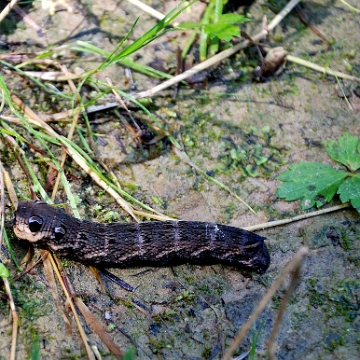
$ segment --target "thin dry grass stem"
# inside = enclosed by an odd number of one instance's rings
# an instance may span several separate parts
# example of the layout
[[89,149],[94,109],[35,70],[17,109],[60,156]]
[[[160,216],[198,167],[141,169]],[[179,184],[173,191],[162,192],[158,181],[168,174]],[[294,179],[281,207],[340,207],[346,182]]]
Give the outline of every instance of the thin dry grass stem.
[[27,75],[40,80],[47,81],[61,82],[63,81],[76,80],[81,78],[81,75],[79,75],[71,73],[60,72],[54,71],[23,71],[24,75]]
[[118,297],[119,300],[123,300],[125,302],[129,303],[140,312],[145,315],[148,319],[152,319],[152,317],[149,312],[138,305],[133,301],[130,299]]
[[0,107],[0,113],[2,113],[4,109],[5,105],[5,98],[4,89],[1,89],[1,95],[0,93],[1,98]]
[[23,276],[28,273],[39,264],[39,263],[44,261],[46,259],[42,256],[40,256],[36,261],[31,263],[32,264],[28,264],[25,270],[24,270],[18,275],[11,280],[14,282],[15,282]]
[[351,75],[336,71],[334,71],[328,67],[326,68],[311,62],[302,59],[291,55],[287,55],[285,59],[292,62],[306,67],[324,74],[325,75],[330,75],[347,80],[356,82],[360,82],[360,78]]
[[16,193],[12,182],[10,176],[8,172],[3,168],[3,175],[5,188],[7,189],[8,195],[12,204],[13,204],[14,208],[16,209],[18,205],[18,201]]
[[284,314],[286,309],[286,306],[300,279],[301,273],[301,263],[295,270],[293,274],[291,282],[284,297],[281,302],[280,308],[274,325],[267,343],[269,356],[270,360],[276,360],[276,334],[277,334]]
[[350,203],[343,203],[345,204],[338,205],[324,209],[296,216],[290,219],[286,219],[274,221],[269,222],[255,225],[246,227],[244,227],[244,229],[249,231],[262,230],[262,229],[274,227],[283,225],[298,221],[317,216],[336,211],[346,208],[350,207]]
[[59,136],[45,121],[32,110],[21,101],[17,96],[13,94],[11,98],[14,104],[18,106],[24,113],[28,117],[29,123],[36,126],[41,128],[43,130],[49,135],[55,139],[59,137]]
[[[64,146],[65,150],[80,167],[102,188],[110,194],[120,206],[134,218],[137,222],[139,221],[132,211],[132,209],[128,203],[118,195],[116,191],[112,188],[94,172],[91,169],[81,157],[76,153],[69,148]],[[60,136],[43,120],[37,115],[27,106],[15,95],[12,95],[11,97],[14,103],[20,108],[21,108],[28,117],[30,123],[34,125],[39,127],[49,135],[57,140]],[[147,215],[151,217],[151,214]]]
[[208,68],[229,57],[233,55],[239,51],[249,46],[252,42],[256,42],[260,40],[264,37],[277,26],[280,22],[301,0],[291,0],[284,8],[271,22],[268,27],[257,34],[251,37],[252,41],[246,40],[230,48],[223,51],[209,59],[174,77],[146,91],[141,92],[133,95],[134,98],[137,99],[145,97],[153,96],[157,93],[182,81]]
[[[41,116],[44,120],[46,122],[71,122],[73,121],[73,117],[76,113],[80,113],[80,109],[79,108],[75,108],[70,110],[54,114],[49,115],[45,114],[42,114]],[[87,113],[89,113],[88,110]]]
[[[19,69],[20,69],[31,64],[41,65],[48,66],[53,66],[60,69],[61,66],[60,66],[59,62],[55,61],[51,59],[47,59],[29,58],[24,58],[22,62],[16,67]],[[40,54],[34,53],[32,54],[35,56]],[[1,56],[0,58],[1,60]]]
[[3,19],[8,15],[11,10],[16,4],[19,1],[17,0],[12,0],[3,10],[0,14],[0,21],[1,23]]
[[82,327],[73,302],[71,296],[68,292],[62,277],[60,273],[54,258],[53,254],[49,253],[48,257],[51,261],[52,267],[55,271],[58,280],[62,288],[65,295],[67,301],[72,311],[75,320],[77,324],[78,329],[86,350],[88,358],[91,360],[95,360],[95,357],[89,345],[87,336],[86,335]]
[[141,129],[140,128],[136,122],[127,106],[121,97],[118,92],[116,92],[112,82],[110,78],[107,77],[106,79],[111,88],[113,93],[123,107],[126,111],[131,119],[134,125],[135,126],[136,126],[138,133],[135,132],[128,123],[124,124],[128,130],[134,134],[137,140]]
[[[162,213],[158,213],[156,214],[152,214],[151,217],[153,219],[162,221],[173,220],[175,219],[170,217],[169,217],[165,215],[160,214]],[[138,210],[133,210],[133,213],[138,216],[141,216],[145,218],[149,217],[149,214],[146,212]]]
[[19,320],[12,295],[10,286],[9,282],[7,278],[3,278],[3,280],[8,298],[9,298],[10,307],[11,311],[13,325],[12,328],[12,339],[11,350],[9,360],[15,360],[16,358],[16,346],[17,340],[18,324]]
[[102,325],[95,317],[81,299],[75,296],[74,301],[77,307],[87,321],[88,324],[93,330],[101,339],[108,348],[113,354],[118,359],[122,358],[123,353],[121,349],[112,341],[111,337],[107,334]]
[[[73,152],[71,148],[66,148],[66,151],[72,158],[82,169],[84,171],[102,188],[111,196],[112,196],[119,205],[127,212],[132,216],[135,221],[139,222],[138,218],[137,218],[133,212],[133,210],[127,202],[119,196],[117,192],[112,188],[94,172],[91,169],[83,160],[83,159],[79,157],[77,153]],[[150,214],[147,216],[151,216]]]
[[139,141],[139,137],[138,134],[140,133],[140,129],[134,120],[131,114],[126,105],[118,94],[116,96],[121,104],[125,109],[133,122],[133,124],[136,124],[138,132],[133,129],[125,118],[115,109],[114,110],[115,115],[117,115],[119,119],[124,126],[128,131],[128,132],[132,134],[136,143],[140,142]]
[[[78,153],[74,152],[71,148],[67,147],[63,144],[65,150],[80,167],[85,172],[102,188],[111,196],[112,196],[117,203],[136,221],[139,222],[138,218],[136,217],[130,204],[129,204],[112,188],[94,172],[92,170]],[[50,126],[19,99],[16,95],[12,95],[11,97],[15,104],[21,108],[28,117],[30,123],[34,125],[39,127],[49,135],[54,138],[57,139],[61,138]],[[151,208],[151,211],[154,213],[156,217],[160,216],[162,217],[164,215]],[[146,216],[152,218],[154,215],[150,213],[147,213]]]
[[1,249],[4,231],[5,223],[5,194],[4,175],[4,170],[2,163],[0,158],[0,262],[1,260]]
[[222,360],[230,360],[235,351],[237,350],[242,340],[251,328],[253,324],[265,308],[268,303],[269,303],[288,275],[298,268],[303,262],[308,253],[308,247],[301,247],[295,255],[293,259],[288,263],[278,278],[265,295],[252,313],[249,319],[242,327],[240,331],[224,355]]
[[[50,116],[43,114],[39,115],[47,122],[68,122],[73,121],[69,119],[70,114],[72,113],[71,110],[70,110],[65,113],[59,113],[59,116],[55,116],[58,114],[54,114],[54,116]],[[6,115],[0,114],[0,119],[12,124],[21,125],[23,124],[20,119],[19,120],[16,116],[10,115]]]
[[[89,325],[99,336],[112,353],[118,358],[122,357],[122,352],[112,340],[108,334],[105,331],[102,326],[93,315],[81,300],[75,296],[73,300]],[[50,288],[58,310],[62,316],[67,329],[71,330],[71,326],[68,318],[60,305],[58,294],[53,273],[53,268],[50,260],[46,260],[44,264],[45,273],[51,287]],[[68,134],[67,139],[71,140],[75,132],[79,116],[78,111],[74,116],[74,118]],[[51,199],[54,200],[61,178],[58,172]],[[63,152],[60,164],[61,168],[63,168],[66,160],[67,154],[65,150]],[[98,350],[95,346],[90,346],[97,359],[101,359],[101,356]],[[68,82],[73,93],[76,93],[76,86],[70,79]],[[77,322],[78,329],[80,333],[84,331],[79,322]],[[67,73],[66,67],[62,65],[62,70]],[[79,94],[75,100],[79,101]],[[71,299],[68,302],[70,307]]]
[[[83,302],[83,301],[76,296],[73,288],[71,283],[64,272],[64,270],[60,261],[55,254],[54,259],[57,264],[57,268],[63,273],[62,278],[64,282],[65,287],[70,295],[71,293],[71,298],[66,300],[66,307],[69,307],[71,300],[75,304],[80,311],[84,318],[86,322],[94,331],[100,338],[108,348],[117,358],[121,358],[123,352],[112,340],[111,338],[104,329],[102,325],[94,316],[88,308]],[[96,357],[99,358],[97,354],[98,351],[96,347],[92,346],[91,347],[94,351]],[[90,268],[93,273],[97,272],[98,274],[98,269],[90,266]],[[97,276],[98,280],[102,283],[100,276]],[[105,293],[106,291],[105,287],[104,289]]]
[[[22,19],[25,24],[30,26],[36,30],[38,38],[43,38],[45,34],[44,33],[42,28],[25,12],[19,7],[18,6],[14,6],[13,9]],[[45,44],[49,45],[47,40]]]
[[24,153],[26,152],[22,149],[20,147],[16,141],[15,142],[14,138],[7,134],[4,134],[2,135],[6,142],[16,151],[22,155],[26,154]]
[[347,2],[344,0],[340,0],[341,3],[342,1],[342,3],[353,11],[357,13],[360,13],[360,10],[352,6]]
[[[13,154],[14,154],[22,169],[24,173],[27,178],[27,180],[29,188],[29,192],[30,192],[33,199],[35,199],[36,195],[31,186],[32,182],[31,176],[26,166],[26,165],[20,155],[20,153],[24,156],[24,152],[14,140],[11,136],[10,136],[6,134],[3,135],[6,141],[12,146],[13,150]],[[16,209],[17,207],[18,201],[16,196],[16,202],[14,203],[13,204]],[[16,203],[16,208],[15,206]]]
[[[292,9],[301,0],[291,0],[285,7],[272,21],[265,29],[264,25],[261,32],[251,37],[252,41],[246,40],[216,55],[211,58],[176,76],[158,85],[153,88],[133,95],[135,99],[152,96],[161,91],[176,84],[197,73],[204,70],[229,57],[250,45],[254,42],[261,40],[266,37],[268,33],[274,29],[280,22]],[[291,55],[287,55],[286,59],[290,61],[328,75],[333,75],[338,77],[344,79],[356,82],[360,82],[360,78],[343,73],[331,70],[310,62]]]
[[269,32],[273,30],[290,12],[301,0],[291,0],[274,18],[270,23],[267,28],[268,33]]
[[51,294],[54,300],[57,310],[60,314],[62,317],[65,324],[66,330],[66,332],[71,333],[71,325],[69,319],[66,315],[60,303],[59,293],[58,292],[57,288],[54,274],[54,270],[52,266],[52,263],[49,257],[49,251],[43,250],[41,251],[44,268],[44,273],[49,285]]
[[[7,295],[9,299],[10,306],[12,318],[12,340],[10,356],[9,360],[15,360],[16,356],[16,349],[18,326],[18,316],[13,299],[9,282],[7,278],[3,277],[2,279],[4,283]],[[0,203],[1,211],[1,217],[0,240],[0,248],[1,248],[3,236],[5,221],[5,189],[3,173],[4,173],[4,168],[0,159],[0,187],[1,205]],[[1,256],[0,261],[1,263]]]
[[[71,141],[77,126],[78,121],[80,113],[79,112],[75,112],[74,114],[72,123],[67,138]],[[60,182],[61,178],[60,173],[58,172],[53,190],[51,197],[51,200],[54,201]],[[61,168],[63,169],[66,160],[67,154],[65,150],[63,150],[63,152],[60,163]],[[68,79],[68,83],[72,92],[75,94],[76,92],[76,87],[73,81]],[[67,69],[65,65],[62,65],[61,68],[65,73],[67,73]],[[77,102],[79,99],[79,93],[76,97]]]
[[98,268],[94,266],[89,266],[90,271],[91,271],[96,279],[100,285],[101,288],[104,293],[108,294],[108,292],[101,277],[100,273]]
[[92,349],[97,360],[102,360],[101,354],[100,353],[96,345],[91,345],[91,349]]
[[335,76],[339,87],[339,91],[340,90],[345,101],[346,102],[349,109],[349,110],[354,112],[354,109],[350,102],[349,102],[348,98],[345,93],[344,88],[340,82],[337,76]]
[[155,18],[159,20],[161,20],[166,16],[149,6],[138,0],[126,0],[130,3],[136,6],[142,10]]

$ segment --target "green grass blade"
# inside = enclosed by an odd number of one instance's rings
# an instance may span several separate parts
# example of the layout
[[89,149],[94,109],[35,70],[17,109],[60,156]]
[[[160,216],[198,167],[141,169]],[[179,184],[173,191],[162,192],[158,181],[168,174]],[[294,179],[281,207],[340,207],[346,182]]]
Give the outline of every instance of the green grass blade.
[[[215,4],[213,16],[213,23],[217,23],[219,20],[222,14],[223,8],[223,0],[215,0]],[[214,55],[218,52],[219,46],[219,38],[215,37],[213,37],[210,41],[209,56],[213,56]]]
[[6,229],[4,229],[4,231],[3,235],[5,244],[8,251],[12,260],[17,268],[20,270],[22,270],[21,269],[17,260],[15,254],[13,250],[7,234]]
[[121,57],[126,57],[142,48],[155,39],[160,36],[167,32],[166,27],[180,14],[196,1],[192,1],[184,6],[183,5],[187,2],[183,0],[161,20],[152,28],[141,37],[132,44],[122,51],[118,56]]
[[[40,87],[47,93],[54,95],[57,97],[63,98],[69,100],[71,100],[71,96],[66,95],[60,92],[55,91],[50,88],[34,77],[26,73],[17,67],[13,66],[13,65],[2,60],[0,60],[0,64],[11,69],[24,77],[29,79],[39,86]],[[2,79],[3,84],[0,84],[0,86],[6,85],[5,84]]]
[[[208,40],[208,36],[203,27],[201,30],[199,44],[199,53],[200,61],[203,61],[207,59]],[[210,23],[211,16],[214,10],[214,0],[212,0],[208,5],[206,9],[203,17],[201,21],[202,24],[205,25]]]

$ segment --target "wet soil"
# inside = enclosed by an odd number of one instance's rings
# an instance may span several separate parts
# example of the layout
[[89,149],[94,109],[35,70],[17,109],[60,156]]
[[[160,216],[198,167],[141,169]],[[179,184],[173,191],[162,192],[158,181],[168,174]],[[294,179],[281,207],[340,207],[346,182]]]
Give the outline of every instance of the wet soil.
[[[96,114],[93,128],[99,139],[97,146],[99,156],[121,180],[125,189],[138,199],[169,215],[186,220],[212,221],[242,227],[303,213],[298,202],[286,202],[276,198],[277,175],[291,164],[303,161],[316,161],[336,166],[325,153],[324,141],[338,139],[345,131],[359,136],[359,98],[353,92],[358,85],[350,82],[341,82],[349,91],[353,111],[339,94],[337,80],[289,63],[283,73],[263,83],[252,83],[251,78],[256,63],[250,50],[225,62],[209,76],[207,88],[181,88],[174,102],[173,91],[166,91],[152,100],[151,109],[180,142],[192,161],[228,186],[256,210],[255,216],[233,197],[203,178],[175,156],[166,140],[140,149],[112,112]],[[95,279],[88,267],[77,263],[65,261],[66,270],[76,292],[102,323],[114,341],[123,349],[134,347],[137,359],[219,359],[269,287],[302,244],[308,246],[310,253],[303,266],[301,280],[288,305],[277,339],[277,355],[279,359],[357,359],[360,351],[360,293],[360,232],[359,213],[350,209],[259,232],[268,239],[272,262],[266,274],[247,278],[234,269],[218,265],[206,266],[183,265],[172,268],[153,268],[109,269],[136,289],[131,293],[105,280],[107,293]],[[130,39],[135,39],[156,23],[154,19],[125,2],[104,0],[73,3],[78,12],[57,11],[52,17],[37,2],[24,9],[45,30],[43,37],[13,13],[7,19],[6,30],[1,37],[1,53],[43,51],[48,44],[62,44],[79,40],[88,41],[110,52],[131,27],[137,16],[142,16]],[[360,77],[359,52],[359,18],[340,2],[303,1],[305,17],[332,43],[330,50],[295,14],[290,14],[269,37],[271,47],[282,46],[292,54],[345,73],[351,65],[353,75]],[[37,345],[43,359],[83,359],[86,355],[71,314],[72,332],[67,329],[50,293],[42,266],[11,284],[20,319],[17,355],[19,359],[29,358]],[[103,212],[116,211],[120,220],[130,221],[126,214],[69,160],[67,164],[73,191],[79,195],[82,218],[102,220]],[[239,347],[238,355],[254,349],[256,359],[267,357],[266,343],[286,287],[278,292]],[[62,102],[51,104],[52,99],[33,85],[3,71],[9,88],[36,110],[55,108],[60,112],[71,105]],[[156,58],[162,58],[169,68],[176,64],[176,48],[186,35],[171,33],[141,52],[136,60],[146,65]],[[265,155],[276,147],[276,161],[269,162],[267,168],[256,168],[259,177],[251,177],[243,170],[247,163],[234,163],[230,149],[243,146],[251,154],[256,144],[261,144]],[[2,294],[0,304],[0,360],[9,358],[12,327],[7,300]],[[12,177],[19,196],[29,196],[20,167],[2,143],[2,161]],[[88,70],[98,65],[102,58],[92,55],[75,56],[65,50],[59,59],[73,71],[77,68]],[[271,20],[274,15],[262,1],[256,1],[248,10],[254,20],[245,26],[248,34],[258,33],[263,13]],[[108,75],[116,85],[126,90],[130,89],[121,66],[115,66],[97,76],[102,80]],[[82,320],[85,331],[92,344],[97,346],[104,359],[114,358],[92,329]],[[157,82],[133,72],[136,91],[147,90]],[[27,247],[13,238],[13,243],[18,259],[25,257]],[[46,174],[38,160],[38,176],[44,183]],[[152,2],[159,11],[163,11],[163,2]],[[60,190],[57,201],[65,200]],[[18,271],[8,264],[13,275]]]

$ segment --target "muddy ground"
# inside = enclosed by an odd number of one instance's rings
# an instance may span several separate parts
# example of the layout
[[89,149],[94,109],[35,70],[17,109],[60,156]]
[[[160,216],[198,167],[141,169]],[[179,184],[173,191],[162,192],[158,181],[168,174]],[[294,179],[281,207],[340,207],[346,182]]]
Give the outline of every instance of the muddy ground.
[[[289,63],[281,74],[263,83],[252,83],[252,71],[256,64],[254,52],[246,51],[225,62],[209,76],[205,92],[203,83],[197,88],[181,87],[174,102],[173,91],[166,91],[154,98],[151,109],[171,131],[193,161],[232,189],[257,211],[255,216],[233,197],[195,172],[176,157],[167,141],[139,150],[112,112],[95,114],[93,127],[98,137],[97,149],[101,159],[108,164],[133,196],[166,214],[185,220],[212,221],[242,227],[303,213],[298,202],[285,202],[276,197],[277,176],[291,164],[303,161],[316,161],[338,166],[328,158],[323,145],[326,140],[337,140],[345,131],[359,136],[359,93],[356,83],[342,82],[348,91],[352,111],[339,93],[337,80]],[[306,245],[311,249],[303,267],[301,281],[290,301],[277,337],[278,359],[357,359],[360,351],[360,310],[359,306],[360,270],[359,213],[349,209],[260,232],[267,240],[271,255],[271,266],[265,274],[247,278],[231,267],[182,265],[177,267],[114,269],[110,271],[136,288],[132,294],[106,280],[108,294],[103,290],[87,266],[66,260],[66,270],[76,292],[102,323],[116,344],[125,350],[134,346],[137,359],[219,359],[247,319],[254,307],[301,245]],[[36,30],[12,12],[2,24],[1,54],[42,51],[50,44],[67,44],[77,40],[89,41],[110,52],[130,28],[137,15],[141,20],[131,36],[133,40],[156,23],[152,18],[126,2],[104,0],[73,3],[77,12],[58,11],[52,17],[36,2],[23,8],[43,29],[46,36],[40,37]],[[292,54],[345,73],[351,68],[351,74],[360,77],[358,34],[360,30],[359,16],[339,1],[304,1],[302,5],[307,18],[331,43],[331,49],[294,14],[290,14],[268,38],[270,47],[282,46]],[[39,345],[41,359],[81,359],[87,356],[70,314],[72,333],[68,332],[49,291],[43,269],[41,265],[11,285],[20,318],[17,358],[30,358],[33,350]],[[72,190],[81,198],[80,207],[83,218],[104,221],[100,209],[117,211],[120,220],[131,221],[124,212],[69,160],[67,164],[71,177]],[[284,293],[284,287],[273,299],[239,348],[238,354],[242,354],[254,347],[255,359],[266,358],[266,343]],[[61,111],[70,105],[63,103],[51,104],[51,98],[29,82],[2,69],[10,89],[36,110]],[[250,153],[256,144],[261,144],[265,155],[276,147],[276,162],[269,161],[266,169],[259,169],[259,177],[244,176],[241,165],[231,160],[231,149],[234,145],[245,146]],[[175,64],[176,40],[186,35],[171,33],[140,53],[136,60],[147,65],[155,58],[163,58],[169,68]],[[0,360],[9,358],[11,339],[11,325],[8,302],[1,291],[0,312]],[[19,197],[29,197],[27,186],[19,166],[2,143],[1,159],[12,178]],[[65,51],[58,59],[74,72],[76,68],[88,70],[99,64],[100,58],[93,55],[78,56]],[[257,1],[251,7],[239,10],[249,12],[254,20],[244,26],[249,34],[258,33],[263,13],[271,20],[274,15],[264,1]],[[128,90],[123,67],[115,66],[97,77],[109,76],[118,87]],[[114,358],[92,329],[83,322],[86,333],[105,359]],[[134,72],[135,91],[150,89],[156,82]],[[14,239],[13,243],[18,259],[25,258],[27,247]],[[41,181],[46,180],[41,161],[36,166]],[[122,153],[117,136],[125,143],[127,155]],[[165,11],[162,2],[151,2],[160,11]],[[12,276],[17,273],[16,267],[8,264]],[[60,190],[57,201],[66,200]],[[133,303],[145,309],[143,313]]]

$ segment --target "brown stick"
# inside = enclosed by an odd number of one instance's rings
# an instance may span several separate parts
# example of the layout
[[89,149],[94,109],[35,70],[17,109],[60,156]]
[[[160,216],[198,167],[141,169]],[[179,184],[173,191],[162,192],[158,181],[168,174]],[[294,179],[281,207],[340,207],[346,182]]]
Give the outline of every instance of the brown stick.
[[308,253],[308,247],[301,247],[298,251],[295,256],[287,265],[279,277],[264,296],[261,301],[252,313],[249,319],[242,327],[240,331],[224,355],[222,360],[230,360],[232,356],[237,349],[242,340],[251,328],[253,324],[259,316],[269,302],[275,294],[287,276],[301,265]]
[[17,0],[12,0],[3,10],[0,14],[0,22],[6,17],[11,10],[16,4],[19,1]]
[[[231,56],[250,45],[251,43],[248,39],[230,48],[225,50],[209,59],[174,77],[150,89],[133,95],[135,99],[152,96],[159,92],[180,82],[217,63]],[[257,34],[251,37],[253,42],[259,41],[269,34],[293,8],[301,0],[291,0],[282,10],[279,14],[277,14],[267,27]]]
[[18,316],[15,306],[10,287],[9,282],[7,278],[3,278],[3,280],[5,287],[8,298],[9,296],[9,301],[11,310],[12,318],[12,326],[13,324],[12,331],[12,338],[11,351],[9,359],[11,360],[15,360],[16,356],[16,344],[17,340],[18,324],[19,319]]
[[280,308],[274,325],[268,341],[268,348],[269,356],[270,360],[276,360],[275,351],[276,353],[276,335],[278,331],[288,302],[300,278],[301,268],[301,263],[296,269],[292,278],[291,283],[286,293],[284,298],[282,300]]
[[88,359],[93,360],[95,360],[95,357],[89,345],[87,336],[86,336],[85,332],[82,327],[77,313],[75,309],[74,304],[69,293],[68,292],[60,273],[54,259],[54,255],[50,253],[49,254],[48,258],[51,262],[56,275],[65,295],[67,301],[70,306],[71,309],[75,320],[77,324],[78,329],[87,353]]
[[336,211],[346,208],[350,207],[350,203],[345,203],[343,204],[337,205],[332,207],[307,213],[292,217],[293,218],[271,221],[272,222],[263,223],[246,227],[242,228],[249,231],[261,230],[262,229],[285,225],[286,224],[298,221],[317,216]]

